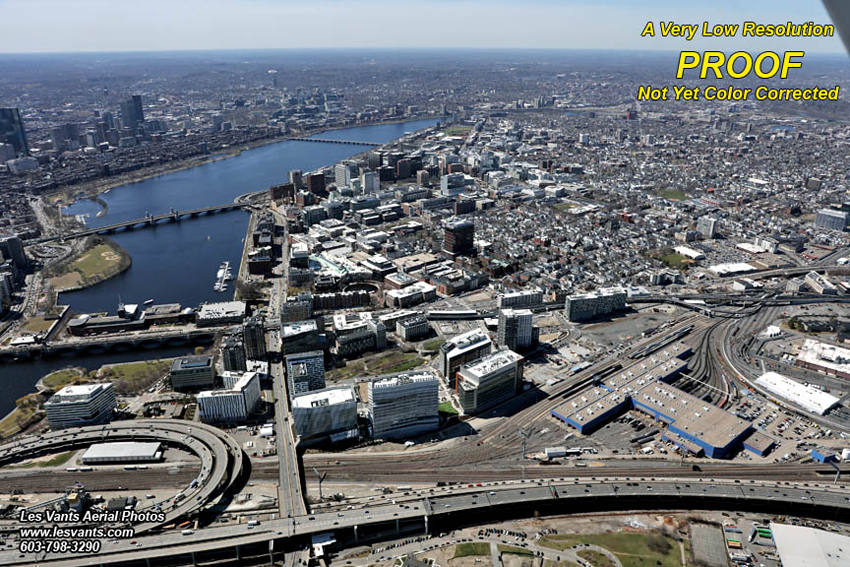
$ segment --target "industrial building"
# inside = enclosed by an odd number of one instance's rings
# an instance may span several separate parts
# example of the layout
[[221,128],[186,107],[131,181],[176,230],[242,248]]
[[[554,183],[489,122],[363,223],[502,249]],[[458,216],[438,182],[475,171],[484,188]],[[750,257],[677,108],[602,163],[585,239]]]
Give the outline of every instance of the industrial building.
[[440,348],[440,368],[444,378],[450,390],[456,390],[456,371],[461,365],[478,359],[491,352],[492,343],[490,337],[479,328],[474,330],[458,335],[447,341]]
[[199,392],[197,400],[200,419],[206,423],[237,423],[246,421],[250,414],[254,412],[261,403],[261,393],[259,375],[253,372],[245,372],[231,388]]
[[285,356],[285,365],[289,394],[293,398],[301,394],[325,388],[325,378],[324,355],[323,351],[310,351],[302,353]]
[[815,528],[782,524],[771,522],[769,525],[782,567],[842,567],[850,563],[850,537]]
[[566,298],[565,309],[565,314],[570,322],[583,322],[621,310],[625,309],[626,291],[618,286],[609,288],[601,288],[592,293],[571,295]]
[[845,379],[850,379],[850,349],[819,342],[812,339],[806,339],[798,354],[795,364],[800,367]]
[[478,360],[459,367],[456,393],[459,402],[466,414],[476,414],[508,400],[514,397],[521,389],[523,370],[523,357],[511,350],[503,349],[485,356]]
[[[713,458],[725,458],[731,456],[753,432],[752,424],[666,383],[687,367],[687,362],[679,358],[690,354],[691,350],[685,343],[676,342],[651,355],[624,368],[591,389],[576,394],[550,412],[553,416],[576,428],[581,434],[589,433],[603,426],[623,412],[634,409],[649,414],[657,422],[667,426],[661,436],[686,451],[698,455],[704,454]],[[762,451],[765,443],[754,442]]]
[[91,445],[83,455],[81,459],[84,464],[105,463],[120,463],[153,462],[161,460],[163,453],[160,442],[111,442]]
[[838,292],[838,288],[824,276],[814,271],[811,271],[805,276],[804,281],[809,288],[816,293],[823,295],[836,295]]
[[807,411],[820,415],[824,415],[840,403],[839,398],[815,388],[807,386],[774,372],[767,372],[756,380],[756,384],[775,395],[791,402]]
[[505,347],[512,350],[526,349],[532,346],[534,337],[534,330],[532,325],[533,315],[529,309],[516,309],[506,308],[499,311],[496,345]]
[[430,371],[425,370],[418,372],[403,373],[376,378],[368,383],[368,413],[373,437],[384,439],[415,435],[437,429],[439,425],[438,405],[439,401],[439,385],[437,376]]
[[357,402],[353,389],[348,386],[337,386],[314,391],[295,397],[292,402],[292,413],[296,431],[301,440],[320,439],[328,437],[333,441],[356,436],[357,424]]
[[850,218],[847,213],[834,209],[822,209],[818,211],[815,220],[815,225],[818,227],[833,230],[842,231],[846,229]]
[[52,429],[102,424],[111,420],[112,412],[116,406],[116,398],[112,382],[97,384],[73,385],[64,387],[53,395],[44,405],[47,419]]
[[198,356],[189,356],[175,359],[172,364],[169,374],[173,390],[190,389],[214,386],[215,378],[215,374],[213,362],[213,357],[209,355],[202,355]]

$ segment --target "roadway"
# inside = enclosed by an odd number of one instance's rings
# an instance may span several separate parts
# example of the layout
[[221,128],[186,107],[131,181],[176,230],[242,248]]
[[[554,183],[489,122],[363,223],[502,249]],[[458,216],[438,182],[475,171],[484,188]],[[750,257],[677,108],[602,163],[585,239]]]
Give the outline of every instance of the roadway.
[[103,425],[73,428],[45,433],[41,435],[24,437],[0,446],[0,467],[8,465],[49,453],[81,449],[96,443],[126,441],[158,441],[170,446],[178,446],[200,458],[200,469],[197,477],[198,483],[197,487],[183,489],[184,499],[175,503],[171,497],[151,503],[146,509],[152,509],[157,506],[166,514],[162,522],[140,524],[134,527],[138,534],[174,522],[198,511],[212,499],[229,489],[242,472],[242,451],[235,441],[219,429],[200,423],[161,419],[121,421]]
[[626,478],[619,477],[594,479],[552,478],[523,481],[488,483],[463,488],[449,487],[421,493],[419,499],[411,502],[360,507],[353,510],[326,512],[267,521],[255,526],[242,524],[208,528],[185,536],[177,531],[136,538],[136,545],[123,539],[113,543],[106,542],[100,554],[84,556],[59,555],[46,557],[27,554],[23,557],[15,550],[0,552],[0,565],[54,565],[61,567],[120,564],[135,561],[155,563],[158,558],[168,558],[171,565],[177,556],[186,556],[186,563],[193,563],[202,552],[207,560],[213,554],[234,557],[238,552],[237,547],[330,531],[357,530],[378,526],[400,526],[400,522],[419,521],[424,529],[437,523],[442,526],[458,522],[472,524],[495,520],[501,514],[516,514],[529,509],[539,509],[553,513],[601,503],[627,510],[652,509],[665,504],[690,509],[724,509],[737,510],[755,507],[797,516],[824,516],[834,519],[850,515],[850,491],[843,485],[804,484],[761,480],[739,481],[735,480]]

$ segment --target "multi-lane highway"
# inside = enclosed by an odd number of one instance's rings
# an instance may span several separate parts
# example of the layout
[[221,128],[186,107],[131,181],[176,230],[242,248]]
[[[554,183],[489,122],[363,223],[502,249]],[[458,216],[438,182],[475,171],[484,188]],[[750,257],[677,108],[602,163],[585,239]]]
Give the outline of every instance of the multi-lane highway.
[[[232,486],[242,473],[243,453],[235,441],[219,429],[200,423],[161,419],[116,422],[108,425],[72,428],[19,439],[0,446],[0,466],[12,464],[48,453],[82,448],[97,443],[125,441],[159,441],[168,446],[179,447],[197,456],[201,460],[197,476],[197,486],[183,488],[184,499],[176,501],[171,498],[150,502],[149,508],[158,506],[166,516],[162,522],[140,524],[134,527],[138,534],[176,521],[196,512]],[[16,474],[12,471],[3,471],[3,475]]]
[[75,557],[68,555],[23,555],[13,550],[0,552],[0,565],[54,565],[58,567],[77,567],[87,565],[131,565],[141,561],[154,565],[167,556],[169,565],[180,565],[225,558],[233,560],[241,553],[251,553],[251,549],[270,549],[268,542],[334,530],[342,539],[352,539],[377,526],[414,528],[423,531],[445,528],[481,520],[482,514],[493,520],[503,516],[516,516],[535,510],[552,513],[580,508],[651,509],[666,507],[693,509],[753,509],[792,515],[821,516],[839,520],[850,517],[850,491],[844,486],[751,480],[624,478],[585,478],[549,477],[535,480],[485,483],[463,487],[444,487],[420,492],[418,499],[375,506],[362,506],[352,510],[326,512],[267,521],[254,525],[242,524],[210,528],[191,533],[172,532],[136,538],[135,543],[123,540],[106,545],[99,554]]

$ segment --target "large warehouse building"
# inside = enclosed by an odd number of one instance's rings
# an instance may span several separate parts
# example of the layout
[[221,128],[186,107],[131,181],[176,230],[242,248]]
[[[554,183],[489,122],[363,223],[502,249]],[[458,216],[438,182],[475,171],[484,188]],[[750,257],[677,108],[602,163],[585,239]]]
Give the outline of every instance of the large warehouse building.
[[[743,445],[743,440],[754,432],[750,423],[667,384],[687,367],[687,362],[680,358],[691,353],[690,347],[677,341],[621,370],[589,390],[578,393],[550,412],[553,416],[576,428],[582,434],[590,433],[603,426],[625,411],[634,409],[649,414],[658,422],[667,426],[662,436],[683,449],[698,455],[703,453],[711,458],[726,458]],[[758,442],[759,454],[769,450],[769,443]]]
[[820,415],[824,415],[839,404],[840,399],[827,393],[800,383],[774,372],[767,372],[756,380],[756,384],[775,395],[791,402],[807,411]]
[[796,365],[807,369],[850,380],[850,349],[819,342],[811,339],[806,339],[795,362]]
[[82,462],[86,464],[101,463],[127,463],[160,461],[162,457],[161,443],[157,442],[113,442],[95,444],[89,447],[82,457]]
[[850,537],[814,528],[781,524],[771,523],[770,527],[779,557],[783,567],[844,567],[850,564]]

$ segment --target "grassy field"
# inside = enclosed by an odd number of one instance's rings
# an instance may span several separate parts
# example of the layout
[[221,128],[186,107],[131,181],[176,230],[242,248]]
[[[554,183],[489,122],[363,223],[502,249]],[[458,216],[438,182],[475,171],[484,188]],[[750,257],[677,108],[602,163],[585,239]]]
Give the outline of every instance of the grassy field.
[[160,360],[154,360],[134,362],[114,365],[108,368],[112,371],[110,378],[114,381],[134,381],[160,378],[170,369],[173,359],[164,359]]
[[327,373],[326,376],[329,381],[334,381],[343,380],[366,374],[365,363],[362,361],[349,361],[344,368],[336,368]]
[[441,131],[447,136],[465,136],[472,130],[472,126],[457,125],[449,126]]
[[500,553],[506,554],[510,554],[533,557],[534,553],[528,549],[523,548],[509,545],[499,544],[498,543],[497,548]]
[[25,334],[29,333],[34,334],[45,332],[51,327],[55,320],[45,320],[43,317],[37,316],[27,320],[25,324],[21,327],[20,331]]
[[50,282],[54,289],[60,291],[85,285],[90,285],[104,280],[118,273],[131,263],[129,256],[115,244],[105,242],[101,242],[90,249],[77,256],[62,266],[56,276],[51,278]]
[[672,252],[673,253],[666,254],[659,257],[660,260],[665,263],[668,267],[678,269],[691,262],[688,258],[678,253]]
[[576,563],[569,561],[562,561],[558,562],[551,560],[546,559],[543,567],[579,567]]
[[0,438],[5,439],[20,432],[21,428],[19,424],[23,424],[32,417],[36,409],[35,407],[29,406],[20,407],[20,405],[7,415],[4,419],[0,420]]
[[580,557],[592,563],[596,567],[615,567],[614,562],[607,556],[595,550],[589,549],[585,549],[577,552],[576,554]]
[[485,556],[490,554],[490,547],[489,543],[483,542],[473,542],[469,543],[461,543],[456,545],[454,558],[473,556]]
[[[549,535],[540,540],[540,545],[554,549],[563,550],[580,543],[594,544],[613,552],[625,567],[679,567],[681,562],[678,543],[672,539],[658,534],[632,533],[607,533],[605,534],[577,534]],[[663,554],[658,547],[666,547],[667,551]],[[605,567],[592,560],[587,558],[598,567]],[[661,544],[652,545],[653,539]]]
[[34,462],[28,464],[22,465],[23,468],[40,467],[38,468],[54,467],[63,465],[71,459],[75,452],[73,450],[58,454],[47,460]]
[[665,189],[657,192],[656,194],[660,197],[665,199],[679,201],[687,199],[688,197],[687,193],[681,190],[671,189]]
[[64,386],[73,382],[76,380],[83,378],[84,374],[81,368],[68,368],[55,371],[42,379],[42,383],[56,392]]
[[437,351],[447,340],[440,338],[435,338],[424,342],[422,346],[425,351]]
[[452,405],[450,401],[440,402],[438,406],[438,411],[442,413],[446,413],[456,415],[459,413]]
[[380,375],[406,371],[419,366],[426,361],[414,353],[395,352],[388,355],[381,357],[374,363],[371,360],[368,366],[371,373]]
[[578,206],[574,203],[570,202],[566,202],[562,203],[559,203],[555,205],[554,206],[555,209],[562,211],[566,211],[577,207]]

